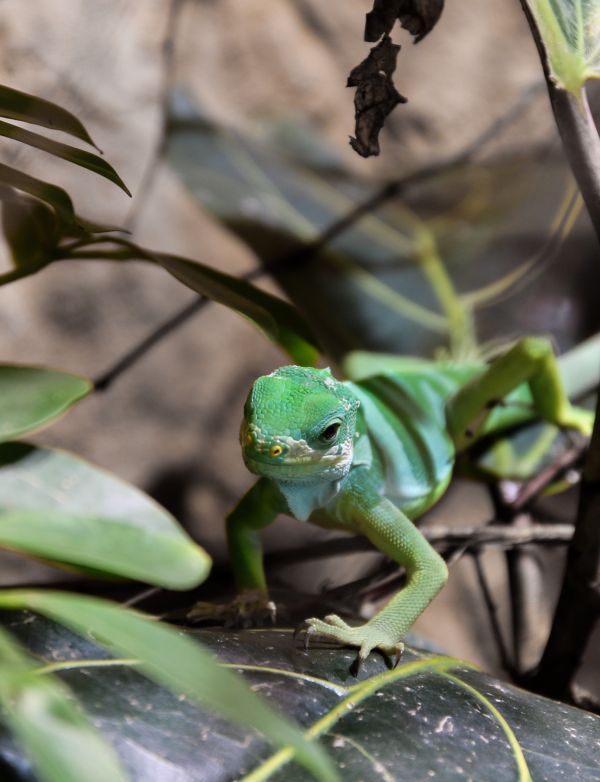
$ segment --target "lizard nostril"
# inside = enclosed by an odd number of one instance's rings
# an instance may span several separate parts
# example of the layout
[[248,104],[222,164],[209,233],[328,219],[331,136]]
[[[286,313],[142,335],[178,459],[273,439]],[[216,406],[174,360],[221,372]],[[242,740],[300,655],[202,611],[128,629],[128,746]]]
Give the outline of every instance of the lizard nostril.
[[269,450],[269,452],[270,456],[275,457],[280,456],[283,452],[283,447],[280,445],[272,445]]

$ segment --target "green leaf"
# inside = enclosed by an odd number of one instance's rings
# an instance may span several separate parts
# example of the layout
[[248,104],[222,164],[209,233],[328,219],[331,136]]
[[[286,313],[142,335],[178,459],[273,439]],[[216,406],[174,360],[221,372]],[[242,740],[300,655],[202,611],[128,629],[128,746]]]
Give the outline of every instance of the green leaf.
[[298,728],[281,715],[275,712],[234,674],[219,666],[211,655],[194,642],[164,625],[146,618],[140,614],[95,598],[49,591],[4,590],[0,595],[0,608],[24,608],[38,612],[84,635],[90,634],[113,653],[141,660],[140,670],[147,676],[176,692],[199,702],[236,723],[261,731],[270,741],[292,751],[297,759],[320,780],[338,780],[331,762],[319,746],[306,740]]
[[65,224],[76,225],[76,218],[71,198],[64,189],[33,177],[23,172],[0,163],[0,183],[26,193],[42,201],[52,207],[58,216]]
[[56,104],[38,97],[0,84],[0,116],[30,123],[64,132],[76,137],[97,148],[82,123],[71,113]]
[[42,268],[53,259],[53,253],[59,240],[58,220],[54,211],[39,200],[17,193],[11,188],[2,188],[0,195],[2,202],[2,225],[5,237],[9,246],[13,262],[15,268],[32,273]]
[[57,678],[50,676],[41,677],[35,673],[36,664],[4,630],[0,629],[0,698],[4,718],[31,759],[40,780],[47,782],[125,782],[127,777],[113,751],[89,723],[77,703],[67,689]]
[[210,558],[180,527],[171,515],[138,489],[68,453],[19,443],[0,444],[0,545],[52,561],[116,576],[135,579],[173,589],[190,589],[205,579],[210,569]]
[[113,167],[106,161],[98,155],[49,139],[41,135],[0,120],[0,135],[9,138],[16,140],[42,150],[94,172],[116,184],[129,195],[131,195],[129,190]]
[[199,293],[232,309],[249,318],[274,342],[280,345],[297,364],[314,366],[319,355],[314,338],[306,322],[298,312],[289,304],[243,280],[225,274],[198,262],[162,253],[153,253],[156,260],[170,273],[186,285]]
[[600,6],[597,0],[527,0],[545,47],[552,76],[559,87],[577,95],[587,80],[593,78],[600,78]]
[[[446,780],[454,769],[452,779],[503,782],[516,782],[524,777],[523,756],[534,781],[600,780],[599,716],[521,690],[460,663],[407,648],[396,671],[386,671],[379,655],[369,656],[358,679],[347,675],[356,653],[349,649],[315,647],[305,654],[288,629],[269,629],[228,632],[209,630],[181,631],[210,651],[226,667],[240,672],[254,690],[268,696],[270,705],[321,737],[346,782],[405,782],[409,780]],[[147,780],[149,766],[159,782],[198,782],[198,768],[207,780],[237,780],[269,777],[269,782],[308,782],[305,769],[289,763],[275,770],[284,758],[273,757],[254,730],[227,723],[207,709],[142,679],[131,659],[110,658],[94,643],[43,617],[21,612],[3,614],[11,633],[43,663],[39,673],[61,671],[95,726],[115,745],[134,780]],[[278,591],[278,600],[293,624],[310,615],[336,609],[335,603],[324,606],[322,594],[300,605],[294,592]],[[0,732],[0,756],[18,779],[23,762],[4,733]]]
[[[92,257],[123,260],[142,259],[160,265],[184,284],[207,298],[231,308],[255,323],[266,336],[285,350],[296,364],[314,366],[319,356],[319,351],[307,322],[293,306],[279,298],[258,288],[250,283],[193,260],[173,255],[152,251],[122,239],[106,240],[112,241],[123,250],[99,249],[90,254],[88,250],[84,251],[86,257]],[[77,258],[79,253],[75,252],[72,257]]]
[[0,409],[0,442],[12,439],[45,426],[66,411],[71,406],[92,391],[93,385],[89,379],[68,373],[43,368],[5,364],[0,366],[0,398],[2,402]]

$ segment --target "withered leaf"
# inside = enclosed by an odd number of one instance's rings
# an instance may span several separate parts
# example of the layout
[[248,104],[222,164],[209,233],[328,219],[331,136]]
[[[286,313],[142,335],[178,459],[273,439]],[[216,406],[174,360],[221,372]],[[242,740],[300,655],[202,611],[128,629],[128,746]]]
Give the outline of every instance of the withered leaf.
[[365,31],[365,40],[371,42],[378,41],[382,35],[389,34],[396,20],[415,37],[415,44],[423,39],[432,29],[440,18],[444,5],[444,0],[374,0],[372,12],[367,13]]
[[354,150],[363,157],[376,156],[380,150],[378,137],[386,118],[398,103],[404,103],[408,100],[395,89],[392,79],[400,46],[393,44],[390,37],[386,34],[378,45],[371,50],[367,58],[354,68],[349,75],[347,86],[356,87],[355,101],[355,137],[351,137],[350,143]]

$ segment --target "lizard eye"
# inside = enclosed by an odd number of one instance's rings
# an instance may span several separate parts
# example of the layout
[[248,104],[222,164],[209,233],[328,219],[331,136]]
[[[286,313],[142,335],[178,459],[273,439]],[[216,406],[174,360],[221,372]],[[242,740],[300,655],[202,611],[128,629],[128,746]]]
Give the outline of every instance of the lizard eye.
[[320,435],[319,439],[324,442],[328,443],[332,442],[335,438],[340,428],[341,424],[340,422],[333,422],[326,427]]

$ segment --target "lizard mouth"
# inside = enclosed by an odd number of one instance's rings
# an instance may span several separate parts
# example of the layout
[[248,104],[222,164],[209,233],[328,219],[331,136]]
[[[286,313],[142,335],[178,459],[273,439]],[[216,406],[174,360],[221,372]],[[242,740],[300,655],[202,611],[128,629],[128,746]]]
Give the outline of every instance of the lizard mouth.
[[284,459],[279,459],[256,453],[250,454],[244,451],[243,455],[244,463],[249,471],[258,475],[281,479],[292,480],[296,479],[301,481],[317,475],[325,477],[330,473],[333,480],[341,471],[346,472],[348,459],[341,455],[327,459],[310,459],[306,457],[298,458],[288,457]]

